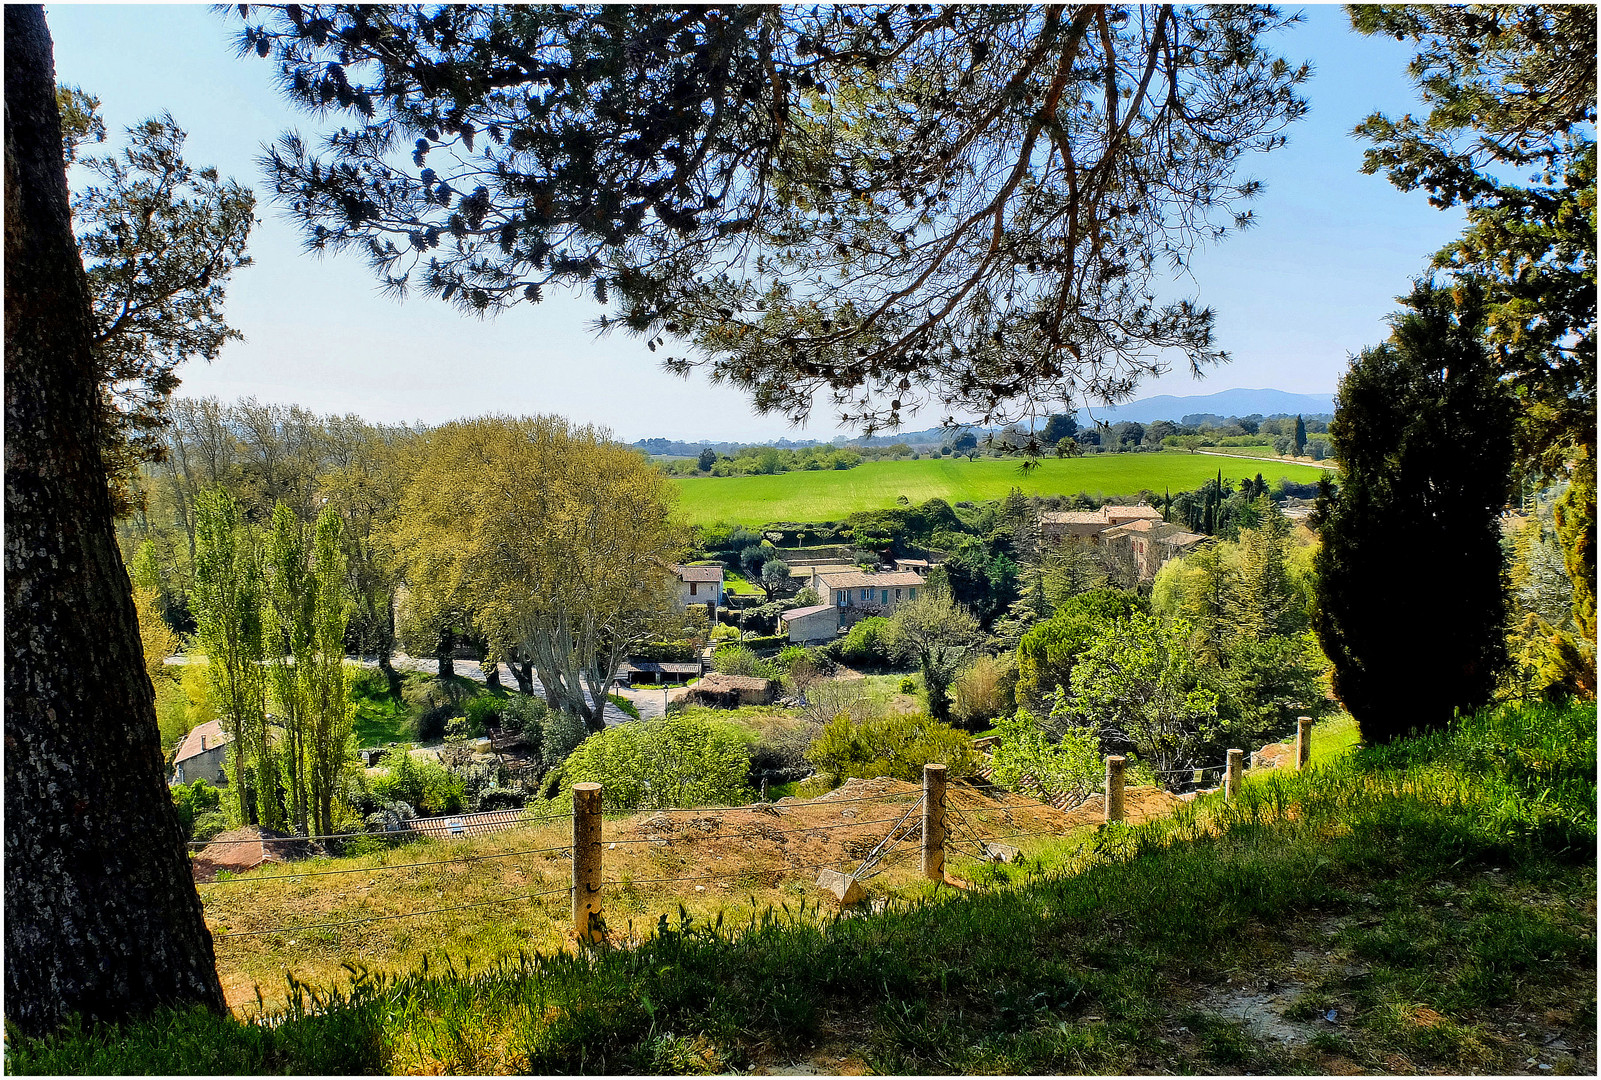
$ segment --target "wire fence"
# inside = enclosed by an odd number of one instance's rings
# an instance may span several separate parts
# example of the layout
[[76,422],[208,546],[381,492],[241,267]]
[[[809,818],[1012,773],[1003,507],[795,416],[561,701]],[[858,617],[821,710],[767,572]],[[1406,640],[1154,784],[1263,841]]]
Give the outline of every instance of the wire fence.
[[[536,900],[585,889],[589,894],[647,886],[701,886],[706,883],[771,878],[831,869],[853,887],[920,853],[927,873],[939,876],[945,852],[990,862],[1016,852],[996,851],[995,843],[1028,838],[1061,838],[1068,829],[1086,821],[1013,819],[1017,811],[1041,812],[1053,804],[1001,788],[965,787],[946,792],[933,819],[940,827],[925,830],[922,816],[933,790],[926,776],[924,791],[746,806],[678,807],[635,812],[634,829],[651,828],[657,815],[694,815],[682,829],[663,830],[672,835],[606,835],[598,801],[567,815],[529,816],[526,811],[499,811],[484,815],[452,815],[407,822],[407,829],[371,834],[228,840],[221,843],[279,845],[369,835],[393,839],[409,835],[448,838],[565,821],[573,822],[575,842],[580,836],[580,814],[587,814],[585,859],[570,844],[394,863],[219,879],[206,885],[225,886],[474,864],[543,856],[572,860],[573,884],[558,888],[516,893],[497,898],[359,918],[216,933],[214,938],[229,939],[341,929]],[[602,851],[632,846],[758,840],[781,842],[791,836],[850,830],[883,830],[858,860],[842,854],[823,861],[802,863],[788,860],[776,864],[641,877],[627,873],[606,877],[601,873]],[[901,813],[866,819],[751,827],[743,821],[730,831],[697,827],[695,822],[752,812],[780,817],[868,804],[888,804]],[[1230,769],[1227,764],[1155,771],[1157,777],[1183,777],[1192,782]],[[592,926],[574,927],[580,939],[593,932]],[[1107,798],[1108,816],[1122,800]],[[857,861],[854,870],[844,870],[849,861]],[[584,907],[585,918],[598,907]]]

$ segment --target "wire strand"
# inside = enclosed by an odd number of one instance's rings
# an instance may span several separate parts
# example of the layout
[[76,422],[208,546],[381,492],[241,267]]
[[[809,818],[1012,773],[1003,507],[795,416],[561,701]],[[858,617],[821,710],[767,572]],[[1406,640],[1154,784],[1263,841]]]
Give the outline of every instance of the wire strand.
[[571,844],[566,846],[524,850],[502,853],[419,862],[333,870],[273,875],[264,877],[234,877],[201,883],[207,885],[235,884],[360,873],[364,873],[452,864],[476,862],[561,851],[568,852],[572,851]]

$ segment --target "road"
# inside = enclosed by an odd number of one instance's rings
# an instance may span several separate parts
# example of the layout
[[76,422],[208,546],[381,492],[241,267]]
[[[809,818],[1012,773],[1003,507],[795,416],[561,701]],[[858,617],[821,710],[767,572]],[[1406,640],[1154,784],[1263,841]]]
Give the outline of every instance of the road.
[[1206,448],[1201,448],[1194,452],[1202,455],[1226,457],[1241,460],[1246,460],[1266,464],[1277,462],[1286,462],[1317,467],[1332,471],[1338,471],[1338,464],[1326,461],[1315,461],[1310,459],[1282,458],[1267,458],[1238,454],[1233,454]]

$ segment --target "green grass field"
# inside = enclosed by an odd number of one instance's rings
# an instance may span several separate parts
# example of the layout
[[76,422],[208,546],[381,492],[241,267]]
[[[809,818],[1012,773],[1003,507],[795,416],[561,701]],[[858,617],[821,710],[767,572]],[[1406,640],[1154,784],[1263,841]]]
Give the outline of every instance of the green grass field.
[[1194,489],[1221,471],[1226,478],[1238,480],[1260,471],[1270,483],[1282,477],[1309,484],[1327,474],[1320,468],[1266,461],[1259,467],[1243,460],[1173,451],[1157,453],[1102,455],[1076,459],[1048,459],[1025,473],[1016,459],[931,459],[871,462],[843,471],[794,472],[768,476],[679,479],[679,514],[688,524],[709,524],[722,521],[751,525],[777,521],[836,521],[853,512],[894,507],[901,495],[915,505],[937,496],[953,503],[1001,498],[1014,486],[1029,494],[1078,494],[1129,495],[1144,489],[1160,492]]

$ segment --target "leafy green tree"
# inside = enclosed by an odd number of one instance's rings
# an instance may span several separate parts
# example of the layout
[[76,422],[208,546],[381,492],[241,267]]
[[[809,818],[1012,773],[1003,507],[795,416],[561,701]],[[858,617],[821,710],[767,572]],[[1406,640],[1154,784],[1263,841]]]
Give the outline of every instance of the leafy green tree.
[[1145,607],[1137,594],[1114,589],[1102,588],[1072,597],[1059,606],[1051,618],[1028,631],[1018,645],[1018,681],[1016,689],[1018,704],[1036,711],[1042,710],[1058,689],[1070,687],[1072,669],[1080,654],[1102,627]]
[[160,460],[170,397],[178,385],[177,366],[192,358],[215,360],[224,343],[243,337],[225,322],[223,308],[232,272],[252,263],[245,250],[254,218],[254,194],[209,167],[195,168],[182,159],[185,134],[169,114],[150,118],[126,130],[126,145],[118,155],[79,157],[82,141],[103,141],[106,130],[97,113],[99,99],[65,86],[56,92],[70,121],[63,127],[70,153],[93,179],[73,194],[72,215],[90,289],[96,329],[93,347],[100,368],[106,420],[102,442],[120,511],[126,512],[133,502],[134,473],[139,462]]
[[1519,457],[1527,470],[1574,481],[1559,532],[1575,583],[1575,619],[1583,639],[1595,641],[1596,279],[1596,26],[1592,11],[1575,5],[1355,5],[1349,10],[1356,30],[1412,42],[1418,50],[1408,69],[1429,112],[1424,118],[1371,116],[1355,131],[1371,143],[1362,168],[1369,173],[1383,172],[1401,191],[1424,190],[1436,207],[1462,207],[1468,221],[1462,236],[1435,254],[1435,266],[1452,276],[1459,307],[1482,317],[1495,364],[1510,384],[1520,406],[1515,430]]
[[780,599],[788,595],[794,588],[794,580],[791,576],[789,565],[780,559],[773,558],[763,564],[759,577],[755,582],[763,591],[768,600]]
[[1470,711],[1488,701],[1506,657],[1503,624],[1506,612],[1498,518],[1507,498],[1511,460],[1512,402],[1474,325],[1458,320],[1451,297],[1420,285],[1407,300],[1409,310],[1393,317],[1391,340],[1361,353],[1342,380],[1331,433],[1340,456],[1341,484],[1337,495],[1326,487],[1318,502],[1323,544],[1317,558],[1316,631],[1333,666],[1333,687],[1370,743],[1387,742],[1410,731],[1444,728],[1458,711]]
[[1081,803],[1095,790],[1101,776],[1102,760],[1100,740],[1092,729],[1069,722],[1074,718],[1066,694],[1053,694],[1049,722],[1043,722],[1027,709],[1019,709],[1014,715],[997,717],[993,729],[1002,739],[992,752],[992,778],[995,783],[1015,790],[1033,787],[1047,799],[1065,798],[1069,805]]
[[[1290,19],[1267,7],[1117,9],[1086,6],[682,9],[669,7],[448,6],[435,9],[250,7],[239,48],[278,61],[286,94],[346,127],[318,148],[286,135],[269,152],[270,183],[318,250],[359,252],[393,291],[421,290],[476,314],[540,298],[552,284],[577,284],[620,310],[603,320],[662,346],[670,335],[708,357],[715,373],[752,393],[759,409],[803,416],[822,389],[854,420],[884,424],[931,399],[982,416],[1039,392],[1120,397],[1172,347],[1196,368],[1218,361],[1209,310],[1146,299],[1168,262],[1247,220],[1245,205],[1261,185],[1234,176],[1242,154],[1275,148],[1306,107],[1296,91],[1310,71],[1272,56],[1262,42]],[[687,348],[666,363],[680,372],[695,364]]]
[[715,450],[708,447],[701,451],[697,464],[700,471],[705,472],[710,472],[716,464],[718,456]]
[[1073,709],[1083,722],[1107,738],[1127,742],[1157,773],[1159,783],[1176,784],[1170,773],[1200,764],[1202,751],[1211,742],[1218,726],[1218,694],[1206,685],[1190,647],[1191,627],[1181,618],[1168,624],[1136,611],[1125,618],[1100,628],[1078,659],[1072,673]]
[[308,719],[305,746],[309,795],[316,833],[325,834],[333,832],[333,804],[341,773],[352,756],[353,715],[344,660],[344,646],[351,608],[340,515],[330,506],[318,515],[312,539],[311,566],[313,597],[310,607],[311,641],[310,656],[300,679]]
[[601,730],[608,683],[632,645],[682,630],[682,612],[675,614],[671,565],[679,559],[687,537],[670,519],[671,481],[636,452],[592,427],[576,427],[557,417],[491,418],[449,424],[429,432],[423,441],[397,518],[397,545],[410,580],[431,582],[456,600],[482,636],[525,649],[553,710],[580,716],[592,730]]
[[222,489],[202,493],[196,503],[196,557],[192,598],[197,625],[197,641],[207,658],[207,680],[224,730],[232,740],[228,763],[233,776],[230,793],[238,819],[280,830],[284,823],[278,789],[279,777],[267,732],[264,630],[262,623],[264,585],[261,549],[254,532],[241,522],[237,502]]
[[[1311,632],[1257,638],[1242,634],[1230,644],[1219,683],[1220,735],[1228,737],[1232,746],[1251,745],[1293,729],[1296,718],[1304,715],[1319,716],[1326,700],[1322,679],[1329,665]],[[1228,749],[1214,744],[1214,752]]]
[[1108,577],[1106,567],[1088,538],[1068,536],[1045,551],[1040,578],[1040,586],[1048,611],[1055,611],[1072,598],[1103,587]]
[[921,669],[930,712],[937,721],[948,721],[950,713],[950,687],[962,657],[978,641],[979,622],[967,609],[956,602],[947,590],[925,587],[916,598],[901,603],[889,619],[889,637],[901,657],[915,660]]
[[1293,439],[1294,455],[1299,457],[1304,455],[1307,442],[1307,435],[1303,417],[1299,413],[1296,417]]

